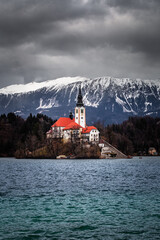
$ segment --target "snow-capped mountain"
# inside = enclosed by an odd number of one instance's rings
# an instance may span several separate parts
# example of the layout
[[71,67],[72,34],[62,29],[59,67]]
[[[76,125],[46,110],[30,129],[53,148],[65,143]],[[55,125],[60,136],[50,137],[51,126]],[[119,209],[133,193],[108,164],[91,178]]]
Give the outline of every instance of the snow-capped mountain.
[[74,110],[76,103],[79,85],[81,85],[83,97],[83,101],[86,108],[87,120],[88,124],[99,120],[108,123],[119,123],[131,116],[138,115],[142,116],[147,115],[156,116],[160,116],[160,80],[142,80],[138,79],[134,80],[126,78],[121,79],[117,78],[105,77],[93,79],[78,77],[61,78],[38,83],[38,81],[23,85],[21,84],[17,85],[13,85],[0,89],[0,114],[4,113],[13,112],[22,116],[22,117],[26,117],[31,113],[33,114],[42,113],[52,117],[54,120],[62,116],[68,116],[69,112]]

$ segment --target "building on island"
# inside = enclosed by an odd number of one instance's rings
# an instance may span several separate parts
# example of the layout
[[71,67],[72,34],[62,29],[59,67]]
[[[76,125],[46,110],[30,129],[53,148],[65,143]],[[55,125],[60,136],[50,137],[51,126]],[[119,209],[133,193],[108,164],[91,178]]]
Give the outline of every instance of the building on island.
[[82,92],[81,94],[81,89],[79,86],[79,92],[75,109],[75,119],[71,111],[70,114],[68,118],[64,117],[60,117],[51,127],[51,128],[46,134],[47,138],[60,139],[61,139],[65,142],[82,142],[99,143],[99,132],[97,128],[93,126],[87,126],[86,123],[86,112],[85,107],[83,103]]
[[80,125],[84,128],[86,128],[86,118],[85,109],[82,98],[81,89],[79,86],[79,92],[76,106],[75,111],[75,122]]

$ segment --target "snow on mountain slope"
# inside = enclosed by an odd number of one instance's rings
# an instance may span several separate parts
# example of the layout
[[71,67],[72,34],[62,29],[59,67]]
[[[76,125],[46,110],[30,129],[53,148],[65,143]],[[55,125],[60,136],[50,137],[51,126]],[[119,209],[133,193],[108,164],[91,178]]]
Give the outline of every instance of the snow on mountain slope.
[[43,88],[47,88],[49,89],[53,88],[58,89],[58,88],[66,86],[72,83],[78,82],[82,82],[82,81],[86,80],[86,78],[80,77],[72,77],[74,78],[68,77],[62,77],[64,78],[59,78],[54,80],[50,80],[42,82],[33,82],[26,84],[17,84],[8,86],[0,89],[0,94],[13,94],[24,93],[33,92]]
[[128,118],[128,116],[139,115],[143,115],[160,116],[160,84],[159,80],[142,80],[138,79],[134,80],[127,78],[119,79],[121,78],[103,77],[92,79],[82,77],[66,78],[61,78],[38,83],[31,83],[23,85],[13,85],[0,89],[0,113],[7,113],[12,111],[25,117],[31,112],[34,114],[41,112],[55,118],[62,116],[67,116],[70,110],[74,111],[79,87],[81,85],[83,97],[83,101],[87,109],[87,118],[89,122],[100,120],[104,121],[107,123],[120,122]]

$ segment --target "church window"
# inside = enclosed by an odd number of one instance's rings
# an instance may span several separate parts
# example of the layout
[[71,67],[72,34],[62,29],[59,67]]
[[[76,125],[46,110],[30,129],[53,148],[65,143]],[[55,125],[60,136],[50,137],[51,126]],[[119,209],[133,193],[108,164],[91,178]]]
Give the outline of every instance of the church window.
[[81,109],[81,113],[83,113],[83,109]]
[[83,117],[80,118],[83,119]]
[[76,109],[76,113],[78,113],[78,109]]

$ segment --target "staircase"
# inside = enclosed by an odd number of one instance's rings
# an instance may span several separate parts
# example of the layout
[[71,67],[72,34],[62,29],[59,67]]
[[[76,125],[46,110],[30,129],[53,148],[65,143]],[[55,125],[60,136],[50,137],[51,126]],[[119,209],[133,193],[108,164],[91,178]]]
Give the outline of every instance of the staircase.
[[117,158],[115,159],[120,158],[128,158],[128,157],[116,148],[103,139],[102,139],[99,141],[103,143],[100,143],[100,146],[102,146],[101,149],[101,158],[113,159]]

